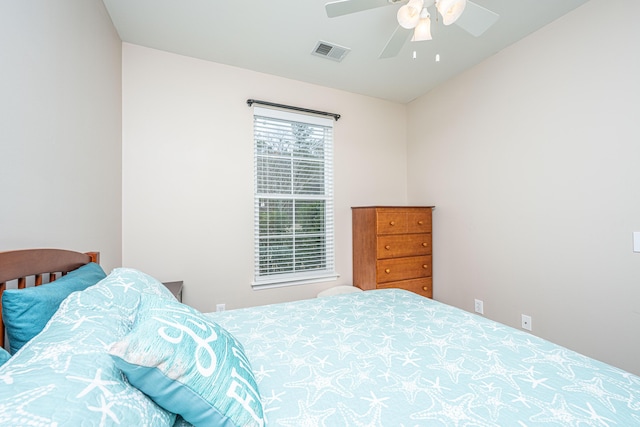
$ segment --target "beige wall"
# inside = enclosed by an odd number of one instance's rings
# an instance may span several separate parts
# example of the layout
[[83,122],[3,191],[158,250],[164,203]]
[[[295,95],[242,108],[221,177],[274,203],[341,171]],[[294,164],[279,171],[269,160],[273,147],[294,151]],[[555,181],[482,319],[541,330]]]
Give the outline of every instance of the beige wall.
[[82,251],[97,250],[101,252],[103,266],[108,270],[121,264],[121,43],[101,0],[0,1],[0,163],[0,192],[2,203],[0,211],[0,250],[36,247],[60,247]]
[[[351,205],[402,204],[406,202],[406,106],[397,104],[124,43],[123,50],[123,259],[125,265],[138,268],[162,280],[185,280],[184,302],[204,311],[214,311],[217,304],[224,303],[231,308],[312,297],[327,287],[351,283]],[[250,289],[253,278],[253,110],[246,105],[247,98],[258,99],[342,114],[334,129],[336,268],[341,277],[334,282],[257,291]]]
[[[347,93],[120,43],[102,4],[99,0],[3,1],[0,6],[0,113],[2,117],[0,188],[0,250],[39,246],[101,251],[107,271],[123,262],[166,280],[185,280],[185,301],[207,312],[223,301],[229,308],[310,297],[329,286],[351,282],[350,206],[377,204],[434,204],[435,298],[473,311],[473,298],[484,299],[486,316],[517,327],[522,312],[533,316],[533,333],[640,374],[640,283],[640,254],[631,253],[631,232],[640,230],[638,115],[640,61],[637,48],[640,29],[635,23],[640,3],[632,0],[612,0],[605,9],[589,3],[423,97],[407,107]],[[251,111],[243,102],[250,97],[338,112],[344,116],[335,127],[337,269],[342,276],[336,283],[252,292],[252,172]],[[121,91],[121,48],[124,85]]]
[[521,313],[531,314],[534,334],[639,374],[640,368],[640,253],[632,253],[632,231],[640,231],[640,131],[639,125],[640,73],[640,28],[635,19],[640,13],[640,1],[613,0],[604,9],[599,2],[588,3],[421,98],[409,105],[408,148],[408,202],[437,204],[434,219],[435,298],[472,311],[474,298],[483,299],[486,317],[519,327]]

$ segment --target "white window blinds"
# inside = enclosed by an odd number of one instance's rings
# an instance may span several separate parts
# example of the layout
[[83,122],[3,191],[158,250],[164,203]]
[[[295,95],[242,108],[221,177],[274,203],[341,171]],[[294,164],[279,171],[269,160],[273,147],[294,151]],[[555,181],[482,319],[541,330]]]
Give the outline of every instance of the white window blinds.
[[333,122],[325,118],[276,110],[254,107],[254,208],[255,270],[254,287],[268,287],[308,283],[335,279],[337,275],[334,270],[333,184],[332,156],[333,146]]

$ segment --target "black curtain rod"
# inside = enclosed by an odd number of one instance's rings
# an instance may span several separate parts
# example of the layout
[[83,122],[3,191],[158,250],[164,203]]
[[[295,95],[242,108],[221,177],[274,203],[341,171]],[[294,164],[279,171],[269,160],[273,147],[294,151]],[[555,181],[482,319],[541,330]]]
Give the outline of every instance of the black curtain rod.
[[247,105],[251,107],[253,103],[257,104],[286,109],[315,114],[320,115],[329,116],[333,117],[337,122],[340,117],[340,114],[326,112],[302,108],[300,107],[291,106],[252,99],[247,99]]

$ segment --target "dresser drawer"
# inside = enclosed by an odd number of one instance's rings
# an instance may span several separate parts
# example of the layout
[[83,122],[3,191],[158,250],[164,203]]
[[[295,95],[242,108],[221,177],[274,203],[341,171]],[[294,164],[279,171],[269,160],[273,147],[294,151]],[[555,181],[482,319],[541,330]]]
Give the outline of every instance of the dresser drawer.
[[378,260],[376,264],[377,283],[381,283],[431,276],[431,265],[432,261],[431,256],[418,256],[414,257],[408,257],[388,259]]
[[393,209],[379,209],[377,213],[377,234],[381,235],[392,234],[415,233],[420,233],[431,232],[431,209],[426,209],[408,208],[403,210]]
[[379,211],[377,214],[377,234],[402,234],[407,232],[408,228],[406,212],[400,211]]
[[407,233],[418,233],[431,232],[432,228],[432,213],[431,209],[422,209],[418,210],[410,210],[407,214]]
[[386,235],[378,237],[377,246],[377,258],[379,259],[403,257],[421,255],[427,255],[431,254],[432,240],[430,233],[421,233],[419,234],[395,235]]
[[415,279],[399,281],[383,283],[378,284],[377,289],[392,288],[398,288],[407,290],[421,295],[432,299],[433,293],[432,277],[428,277],[426,278]]

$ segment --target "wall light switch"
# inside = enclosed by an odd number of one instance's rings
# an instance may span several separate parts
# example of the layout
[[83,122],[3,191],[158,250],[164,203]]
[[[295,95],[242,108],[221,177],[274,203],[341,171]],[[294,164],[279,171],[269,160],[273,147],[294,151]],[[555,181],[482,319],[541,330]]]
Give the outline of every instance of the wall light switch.
[[639,253],[640,253],[640,232],[633,232],[633,251]]

